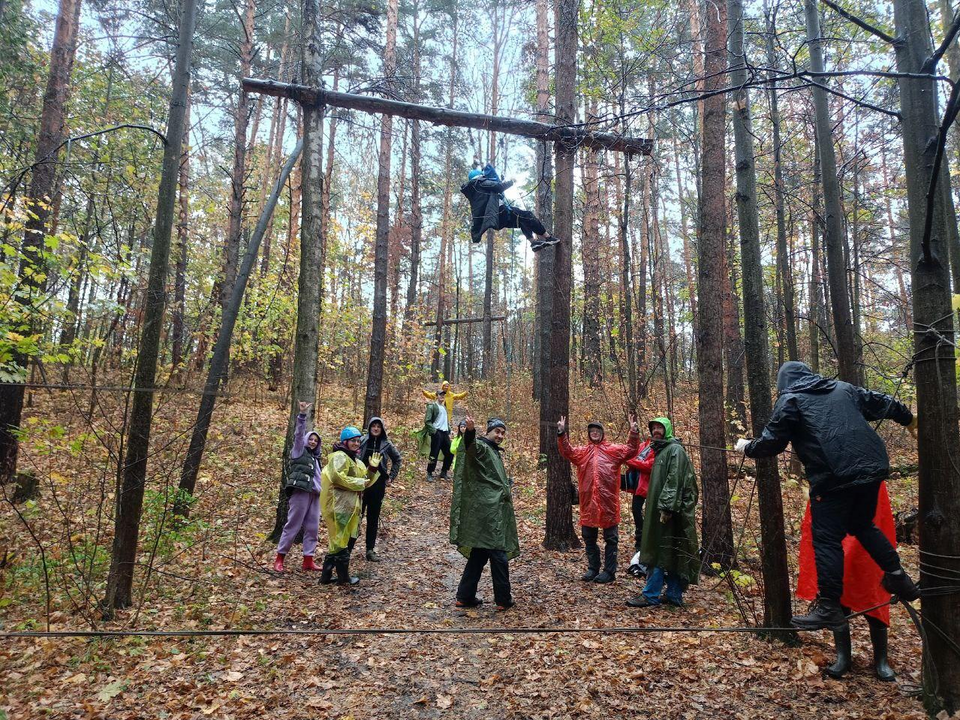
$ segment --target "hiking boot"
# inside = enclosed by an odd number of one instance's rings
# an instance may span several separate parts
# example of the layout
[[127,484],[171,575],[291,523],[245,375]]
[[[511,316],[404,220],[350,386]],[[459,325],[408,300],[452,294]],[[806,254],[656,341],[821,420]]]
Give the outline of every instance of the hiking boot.
[[596,575],[592,582],[603,584],[613,582],[615,579],[615,574],[605,570]]
[[893,573],[885,573],[881,583],[882,587],[888,592],[897,596],[899,600],[910,602],[914,601],[920,597],[920,590],[908,575],[901,569]]
[[433,482],[435,479],[434,474],[430,472],[428,472],[426,476],[426,480],[429,482]]
[[479,598],[475,597],[469,600],[463,600],[457,599],[454,607],[461,608],[471,608],[480,606],[483,602],[483,600]]
[[665,595],[662,600],[663,603],[677,608],[684,608],[684,603],[680,600],[675,600],[670,598]]
[[323,569],[321,567],[316,565],[312,556],[304,556],[302,566],[302,571],[320,571]]
[[440,474],[437,479],[441,481],[446,481],[449,479],[447,475],[445,474]]
[[531,241],[531,245],[530,245],[532,252],[536,253],[547,246],[541,241],[534,240],[536,241]]
[[592,569],[588,569],[581,578],[582,581],[587,582],[593,582],[598,575],[598,571]]
[[641,593],[640,595],[627,599],[626,604],[631,607],[637,608],[654,607],[658,606],[660,602],[651,600]]
[[274,571],[280,573],[284,571],[284,554],[277,554],[275,560],[273,567]]
[[561,239],[549,235],[531,242],[531,249],[536,252],[542,249],[559,243]]
[[509,609],[515,605],[515,603],[512,599],[503,603],[498,603],[496,607],[497,611],[505,611]]
[[815,630],[826,629],[836,632],[841,632],[849,629],[849,625],[840,605],[837,601],[821,599],[816,599],[807,615],[795,616],[791,619],[791,624],[795,627],[806,630]]
[[372,562],[379,562],[380,558],[376,551],[372,549],[366,551],[365,557],[367,561]]

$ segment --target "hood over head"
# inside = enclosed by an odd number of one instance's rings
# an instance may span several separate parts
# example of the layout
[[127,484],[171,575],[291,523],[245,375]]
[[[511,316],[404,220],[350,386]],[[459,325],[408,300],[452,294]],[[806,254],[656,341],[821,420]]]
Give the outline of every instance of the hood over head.
[[598,428],[601,433],[601,438],[598,442],[602,442],[605,437],[605,430],[603,425],[599,422],[594,421],[587,424],[588,438],[589,440],[589,432],[591,428]]
[[371,425],[375,423],[379,423],[382,429],[381,437],[386,439],[387,435],[387,430],[384,421],[379,416],[375,416],[371,417],[367,424],[366,431],[367,435],[371,434],[370,433],[370,429]]
[[[322,437],[317,429],[313,429],[304,433],[303,440],[303,446],[305,451],[308,452],[315,457],[320,457],[322,448]],[[310,449],[308,442],[311,435],[315,435],[318,441],[315,449]]]
[[791,392],[824,392],[833,390],[836,386],[836,381],[824,378],[816,373],[806,364],[798,361],[788,361],[779,368],[777,379],[777,387],[778,393]]
[[673,426],[671,420],[666,417],[656,417],[648,423],[648,430],[652,433],[652,425],[655,423],[661,424],[665,429],[665,433],[664,440],[669,440],[673,439]]

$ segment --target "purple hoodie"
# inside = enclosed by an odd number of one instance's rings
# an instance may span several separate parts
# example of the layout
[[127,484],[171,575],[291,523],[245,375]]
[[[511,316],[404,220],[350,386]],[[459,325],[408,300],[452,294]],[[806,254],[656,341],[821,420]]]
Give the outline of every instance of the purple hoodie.
[[[306,424],[306,414],[300,413],[297,417],[295,429],[295,440],[290,455],[291,458],[297,458],[301,456],[304,451],[308,452],[313,456],[314,464],[313,489],[312,492],[319,494],[321,491],[321,472],[322,468],[320,463],[321,455],[321,437],[318,431],[314,430],[307,432],[305,428]],[[316,435],[318,440],[317,448],[311,451],[307,446],[307,441],[310,435]]]

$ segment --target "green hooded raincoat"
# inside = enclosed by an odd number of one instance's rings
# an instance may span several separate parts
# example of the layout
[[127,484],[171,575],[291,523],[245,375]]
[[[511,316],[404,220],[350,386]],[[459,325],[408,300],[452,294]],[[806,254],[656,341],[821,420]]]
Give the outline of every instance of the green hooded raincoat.
[[506,551],[509,560],[519,555],[519,542],[510,486],[499,451],[483,438],[477,438],[468,444],[466,434],[457,451],[450,514],[450,542],[458,547],[459,552],[469,559],[472,548],[479,548]]
[[[698,580],[700,570],[699,547],[696,523],[696,509],[698,498],[698,488],[693,465],[681,444],[674,438],[671,420],[660,417],[652,421],[663,425],[666,430],[665,439],[652,442],[656,457],[650,478],[640,551],[642,563],[680,576],[686,583],[695,584]],[[666,525],[660,522],[660,511],[672,512],[673,518]]]

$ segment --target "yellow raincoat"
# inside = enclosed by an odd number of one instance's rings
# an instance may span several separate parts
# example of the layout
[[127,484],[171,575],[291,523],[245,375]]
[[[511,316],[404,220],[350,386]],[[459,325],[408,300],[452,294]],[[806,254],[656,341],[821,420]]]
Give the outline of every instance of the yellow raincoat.
[[[448,422],[453,426],[453,417],[454,401],[465,398],[468,394],[467,390],[457,393],[448,388],[444,396],[443,400],[447,413]],[[436,401],[439,393],[422,389],[422,394],[426,399]]]
[[361,510],[361,500],[363,490],[373,485],[378,476],[378,468],[370,470],[358,460],[354,460],[341,449],[330,455],[328,461],[321,474],[321,491],[320,495],[321,513],[328,531],[328,551],[331,555],[348,547],[350,539],[357,537]]

